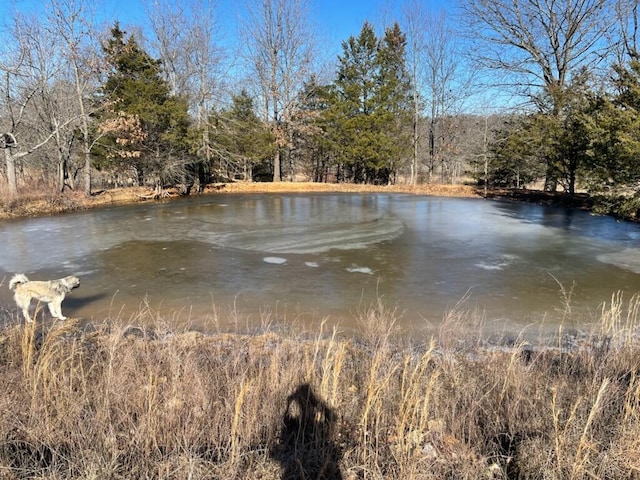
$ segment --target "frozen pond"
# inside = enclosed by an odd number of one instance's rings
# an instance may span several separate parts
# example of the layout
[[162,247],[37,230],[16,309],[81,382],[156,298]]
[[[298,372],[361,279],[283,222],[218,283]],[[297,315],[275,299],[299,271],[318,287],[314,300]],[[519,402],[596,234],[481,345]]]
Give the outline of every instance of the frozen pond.
[[640,227],[579,211],[474,199],[441,198],[396,194],[271,194],[233,195],[222,194],[158,204],[108,208],[61,216],[0,222],[0,279],[4,278],[0,303],[13,310],[7,282],[13,272],[23,272],[33,279],[49,279],[76,273],[83,285],[71,294],[62,308],[68,316],[99,320],[109,317],[134,318],[145,303],[169,322],[189,323],[195,328],[209,329],[215,312],[222,324],[229,322],[232,308],[256,322],[267,314],[274,324],[299,323],[311,328],[327,317],[329,325],[340,324],[344,330],[357,329],[355,314],[380,298],[388,308],[398,308],[404,327],[419,330],[440,324],[444,314],[464,298],[463,311],[473,311],[494,329],[554,328],[563,314],[561,287],[572,291],[573,321],[596,318],[599,305],[621,290],[627,299],[640,290]]

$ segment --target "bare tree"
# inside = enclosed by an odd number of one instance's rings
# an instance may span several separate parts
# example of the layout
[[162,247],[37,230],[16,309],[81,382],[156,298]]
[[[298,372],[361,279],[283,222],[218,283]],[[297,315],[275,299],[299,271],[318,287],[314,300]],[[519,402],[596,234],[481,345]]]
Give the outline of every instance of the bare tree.
[[308,18],[308,0],[249,0],[246,6],[248,12],[246,21],[243,28],[248,66],[257,82],[265,119],[270,122],[276,145],[273,163],[273,182],[281,181],[281,153],[290,143],[292,137],[288,126],[298,106],[299,93],[302,89],[304,81],[310,77],[313,58],[314,41]]
[[[209,118],[215,106],[216,94],[220,87],[224,60],[223,49],[218,45],[221,26],[216,14],[216,0],[165,0],[153,1],[151,6],[147,9],[153,30],[164,73],[172,94],[188,98],[191,110],[195,117],[197,127],[201,133],[199,152],[205,157],[205,163],[210,166],[212,153],[216,149],[211,143],[211,136]],[[204,175],[202,161],[197,166],[201,188],[204,184]]]
[[[558,119],[571,96],[570,91],[573,81],[581,78],[586,70],[592,70],[597,62],[608,57],[607,33],[616,21],[615,8],[616,0],[531,0],[524,2],[517,0],[470,0],[461,6],[466,14],[471,35],[478,41],[479,48],[474,52],[477,59],[487,67],[501,71],[507,78],[508,83],[519,88],[521,94],[533,101],[548,115]],[[548,158],[544,190],[555,191],[558,184],[557,171],[554,167],[552,158]]]
[[[99,68],[98,54],[95,50],[95,44],[91,40],[94,34],[93,16],[87,5],[83,0],[49,0],[47,22],[52,33],[59,41],[63,49],[66,71],[63,76],[68,76],[73,87],[73,94],[77,124],[81,137],[83,163],[84,191],[87,196],[91,196],[91,156],[92,142],[90,136],[90,115],[92,111],[92,97],[98,88],[96,80]],[[64,188],[64,171],[61,171],[60,188]]]
[[[26,56],[25,47],[19,42],[6,41],[3,46],[2,57],[0,64],[0,71],[2,75],[2,83],[0,87],[2,94],[2,114],[3,122],[2,145],[5,159],[8,193],[13,196],[17,194],[16,154],[12,151],[18,147],[15,134],[30,96],[34,95],[33,89],[29,88],[21,73],[26,62]],[[23,98],[23,92],[28,93],[26,98]],[[13,24],[12,30],[20,25]],[[5,39],[12,38],[6,34]]]
[[422,3],[414,0],[403,7],[404,24],[407,37],[407,68],[411,77],[413,108],[412,131],[412,157],[410,167],[410,176],[409,183],[413,185],[417,183],[419,164],[420,121],[424,108],[421,93],[424,86],[425,70],[423,55],[426,50],[425,27],[427,22],[426,13]]
[[606,38],[606,33],[615,21],[614,8],[615,0],[530,0],[525,2],[518,0],[471,0],[462,3],[471,38],[479,44],[474,52],[475,58],[487,67],[501,71],[510,77],[509,84],[525,88],[521,93],[533,99],[539,98],[541,88],[552,101],[552,112],[557,114],[562,107],[564,92],[573,74],[601,58],[607,46],[603,44]]
[[59,142],[61,131],[76,119],[67,110],[59,106],[68,102],[58,96],[65,90],[57,80],[61,69],[61,60],[55,41],[36,19],[15,15],[10,32],[5,38],[7,42],[0,65],[0,71],[3,77],[2,94],[2,109],[5,115],[5,147],[10,144],[10,148],[4,148],[9,195],[16,195],[18,188],[16,164],[18,160],[46,146],[53,139]]
[[619,25],[619,41],[614,37],[612,43],[614,46],[617,64],[623,64],[630,58],[637,59],[640,53],[639,49],[640,19],[640,0],[618,0],[616,6],[616,15]]
[[474,91],[471,87],[473,79],[473,72],[465,68],[464,58],[460,53],[459,37],[450,26],[445,11],[433,13],[425,9],[423,2],[411,0],[403,8],[403,16],[408,39],[408,63],[412,78],[414,106],[413,155],[412,177],[417,173],[420,136],[419,121],[426,112],[428,128],[427,127],[428,155],[426,159],[428,180],[432,181],[436,167],[440,166],[442,181],[445,176],[452,180],[445,172],[453,171],[446,163],[449,158],[444,148],[452,143],[451,132],[446,125],[453,126],[448,119],[459,112],[464,103]]

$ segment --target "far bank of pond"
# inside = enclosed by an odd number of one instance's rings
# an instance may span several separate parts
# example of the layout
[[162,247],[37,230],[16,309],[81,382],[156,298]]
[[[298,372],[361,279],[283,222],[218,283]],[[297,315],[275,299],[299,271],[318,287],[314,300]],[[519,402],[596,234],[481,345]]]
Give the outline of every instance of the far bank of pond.
[[[63,193],[55,192],[36,192],[20,193],[16,198],[0,197],[0,219],[30,217],[71,212],[106,206],[122,205],[165,201],[183,197],[177,188],[166,189],[160,197],[156,196],[153,190],[145,187],[125,187],[95,191],[91,197],[87,197],[81,192],[67,191]],[[475,187],[468,185],[442,185],[436,184],[412,185],[390,185],[386,186],[342,183],[294,182],[227,182],[229,183],[209,184],[201,194],[191,194],[191,197],[224,193],[236,194],[263,193],[309,193],[332,192],[355,193],[404,193],[448,197],[459,197],[478,198],[482,195]]]
[[[402,193],[446,197],[484,198],[572,208],[587,210],[600,215],[610,215],[623,220],[637,222],[640,210],[640,199],[635,195],[590,195],[586,193],[566,194],[562,192],[548,192],[532,189],[516,189],[490,188],[485,191],[483,187],[465,184],[377,185],[338,183],[300,182],[245,182],[239,181],[207,185],[202,194],[192,193],[191,197],[223,193],[305,193],[332,192],[355,193]],[[100,207],[138,203],[153,203],[182,197],[179,189],[171,188],[164,190],[161,196],[157,196],[152,189],[144,187],[124,187],[120,188],[95,190],[90,198],[78,191],[52,192],[22,192],[15,198],[0,196],[0,219],[29,217],[64,213]]]

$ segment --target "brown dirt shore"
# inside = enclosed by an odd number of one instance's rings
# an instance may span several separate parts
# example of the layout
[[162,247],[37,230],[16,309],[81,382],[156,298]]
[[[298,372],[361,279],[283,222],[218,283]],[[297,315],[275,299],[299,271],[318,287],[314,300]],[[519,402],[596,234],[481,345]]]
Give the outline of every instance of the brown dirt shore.
[[[180,197],[179,192],[175,189],[169,189],[161,200],[155,199],[151,189],[140,187],[129,187],[97,191],[89,199],[80,192],[50,193],[23,193],[14,198],[0,197],[0,219],[41,216],[88,209],[103,206],[121,205],[144,202],[149,203]],[[408,185],[396,185],[384,186],[353,184],[339,184],[304,182],[280,182],[276,183],[260,182],[235,182],[208,185],[203,195],[258,193],[293,193],[326,192],[365,193],[371,192],[390,193],[406,193],[410,194],[455,197],[481,197],[480,193],[475,187],[467,185],[443,185],[433,184],[412,186]]]

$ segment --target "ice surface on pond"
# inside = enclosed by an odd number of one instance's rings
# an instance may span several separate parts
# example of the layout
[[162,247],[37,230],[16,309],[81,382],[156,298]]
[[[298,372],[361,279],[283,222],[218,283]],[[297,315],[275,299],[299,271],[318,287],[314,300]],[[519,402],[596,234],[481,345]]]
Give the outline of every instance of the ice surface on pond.
[[[249,310],[254,306],[277,305],[300,312],[352,316],[354,305],[383,296],[390,305],[401,305],[408,318],[425,318],[432,323],[470,292],[470,308],[486,309],[487,315],[529,322],[534,311],[553,320],[560,299],[558,283],[577,286],[571,300],[594,311],[617,290],[629,297],[640,290],[640,227],[579,211],[470,199],[443,199],[413,195],[379,194],[306,194],[302,195],[216,195],[162,203],[102,209],[60,216],[0,221],[0,280],[20,271],[36,278],[58,278],[72,273],[83,277],[83,287],[68,298],[68,307],[82,317],[111,315],[125,303],[128,315],[137,312],[141,298],[148,294],[149,300],[177,310],[194,305],[187,315],[209,315],[211,302],[225,306],[238,301]],[[12,306],[11,291],[0,288],[0,304]]]
[[617,266],[617,267],[637,273],[640,273],[640,248],[628,248],[620,251],[597,255],[597,259],[601,262]]
[[371,244],[392,240],[403,234],[404,226],[401,220],[388,211],[371,209],[361,205],[356,206],[346,205],[329,205],[326,211],[319,208],[303,204],[300,208],[285,213],[278,209],[261,211],[259,216],[251,211],[245,211],[243,215],[227,219],[224,225],[214,225],[207,218],[192,219],[188,235],[193,239],[212,243],[224,247],[275,253],[309,254],[327,252],[333,249],[347,250],[365,248]]
[[0,242],[5,252],[0,251],[0,269],[26,271],[47,268],[59,268],[64,261],[85,257],[99,251],[108,251],[130,241],[167,242],[188,240],[206,243],[217,248],[227,248],[276,254],[315,254],[338,250],[364,249],[374,244],[391,241],[405,233],[405,225],[399,217],[376,201],[364,196],[253,196],[217,204],[212,200],[198,202],[194,201],[127,207],[92,211],[71,215],[26,219],[17,223],[0,225]]

